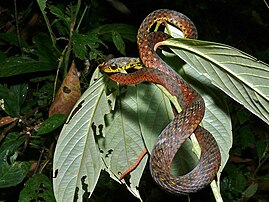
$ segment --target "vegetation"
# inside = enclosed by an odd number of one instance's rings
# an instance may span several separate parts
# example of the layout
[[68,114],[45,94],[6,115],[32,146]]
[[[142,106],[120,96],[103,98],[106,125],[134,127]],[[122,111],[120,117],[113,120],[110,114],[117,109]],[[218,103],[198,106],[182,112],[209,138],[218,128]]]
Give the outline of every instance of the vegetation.
[[[71,199],[85,200],[90,196],[90,201],[116,201],[121,200],[142,201],[178,201],[179,197],[184,201],[222,200],[215,199],[210,187],[190,196],[174,196],[162,191],[153,181],[148,170],[147,155],[141,162],[137,168],[120,183],[119,176],[132,165],[144,148],[151,148],[156,136],[172,118],[172,112],[168,102],[173,99],[155,85],[143,84],[128,87],[115,84],[98,72],[97,66],[111,56],[138,56],[136,41],[137,28],[147,14],[158,8],[168,8],[182,12],[194,21],[198,29],[200,41],[196,42],[180,39],[166,41],[164,45],[170,46],[176,57],[165,59],[179,71],[181,75],[198,89],[208,103],[215,101],[211,106],[207,105],[208,114],[215,114],[215,119],[206,116],[204,124],[217,130],[214,134],[222,150],[222,167],[217,179],[222,190],[213,193],[221,195],[224,201],[258,201],[268,198],[269,180],[268,170],[269,144],[269,130],[268,65],[259,61],[269,62],[268,36],[269,32],[268,23],[265,19],[269,9],[265,2],[250,0],[242,5],[241,1],[210,1],[206,2],[178,0],[172,3],[165,0],[149,1],[138,1],[134,2],[93,0],[63,1],[24,1],[16,0],[12,2],[0,2],[0,9],[0,160],[0,201],[52,201],[71,198],[64,189],[73,189]],[[182,165],[182,162],[188,162],[187,169],[195,164],[197,157],[189,152],[193,146],[188,142],[175,165]],[[73,187],[68,173],[65,169],[69,167],[78,180]],[[155,117],[165,117],[162,121],[149,118],[149,109]],[[208,48],[216,53],[222,53],[222,56],[213,56],[207,53]],[[185,168],[175,166],[173,172],[183,172]],[[137,141],[127,140],[121,145],[122,137],[127,139],[128,135]],[[156,94],[153,101],[145,93],[149,95]],[[204,79],[198,76],[197,72],[203,73]],[[194,57],[198,58],[196,62],[187,58]],[[76,102],[74,109],[67,118]],[[207,101],[206,95],[211,95]],[[75,159],[81,159],[78,164]],[[215,73],[210,76],[207,72]]]

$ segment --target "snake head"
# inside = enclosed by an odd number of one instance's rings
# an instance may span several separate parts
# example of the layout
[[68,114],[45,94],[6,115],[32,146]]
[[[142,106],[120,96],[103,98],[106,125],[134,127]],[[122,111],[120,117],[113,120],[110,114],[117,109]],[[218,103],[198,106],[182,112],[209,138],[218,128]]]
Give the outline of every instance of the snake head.
[[120,58],[116,58],[110,59],[110,60],[99,65],[98,64],[98,68],[102,71],[100,72],[109,73],[120,73],[118,72],[124,73],[122,72],[126,73],[126,70],[139,69],[143,68],[139,58],[125,57],[118,57]]
[[98,69],[99,68],[101,72],[108,73],[115,73],[120,71],[118,65],[116,64],[110,64],[107,62],[103,62],[102,64],[98,65]]

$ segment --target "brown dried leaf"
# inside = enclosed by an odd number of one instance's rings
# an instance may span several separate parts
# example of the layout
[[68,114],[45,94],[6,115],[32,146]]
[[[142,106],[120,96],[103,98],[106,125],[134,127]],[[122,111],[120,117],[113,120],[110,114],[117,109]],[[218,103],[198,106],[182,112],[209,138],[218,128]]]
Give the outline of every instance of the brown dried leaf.
[[1,127],[5,125],[9,124],[15,121],[16,119],[17,121],[17,118],[9,117],[11,116],[7,116],[0,119],[0,127]]
[[75,63],[73,62],[69,71],[62,83],[61,87],[59,89],[51,106],[49,110],[49,117],[55,114],[65,114],[67,117],[75,104],[80,97],[81,95],[80,87],[80,83],[77,70],[75,66]]

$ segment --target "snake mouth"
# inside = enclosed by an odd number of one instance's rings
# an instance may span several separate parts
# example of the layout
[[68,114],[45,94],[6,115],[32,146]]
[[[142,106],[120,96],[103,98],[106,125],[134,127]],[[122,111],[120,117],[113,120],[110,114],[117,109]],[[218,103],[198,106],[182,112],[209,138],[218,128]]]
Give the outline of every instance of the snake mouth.
[[101,71],[104,73],[108,75],[121,74],[127,74],[134,73],[138,71],[139,71],[139,69],[133,68],[129,69],[123,70],[116,72],[111,72]]

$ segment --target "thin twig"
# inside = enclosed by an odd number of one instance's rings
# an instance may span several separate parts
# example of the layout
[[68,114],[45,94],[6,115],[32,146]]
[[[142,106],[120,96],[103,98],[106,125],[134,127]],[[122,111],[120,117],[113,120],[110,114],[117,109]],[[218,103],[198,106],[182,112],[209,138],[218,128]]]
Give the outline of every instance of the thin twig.
[[78,30],[83,19],[87,10],[89,7],[90,6],[86,6],[79,21],[77,25],[75,30],[78,31]]
[[21,53],[22,53],[21,38],[19,29],[18,14],[17,9],[17,5],[16,0],[14,0],[14,14],[15,18],[16,30],[17,37],[19,48],[20,46]]

